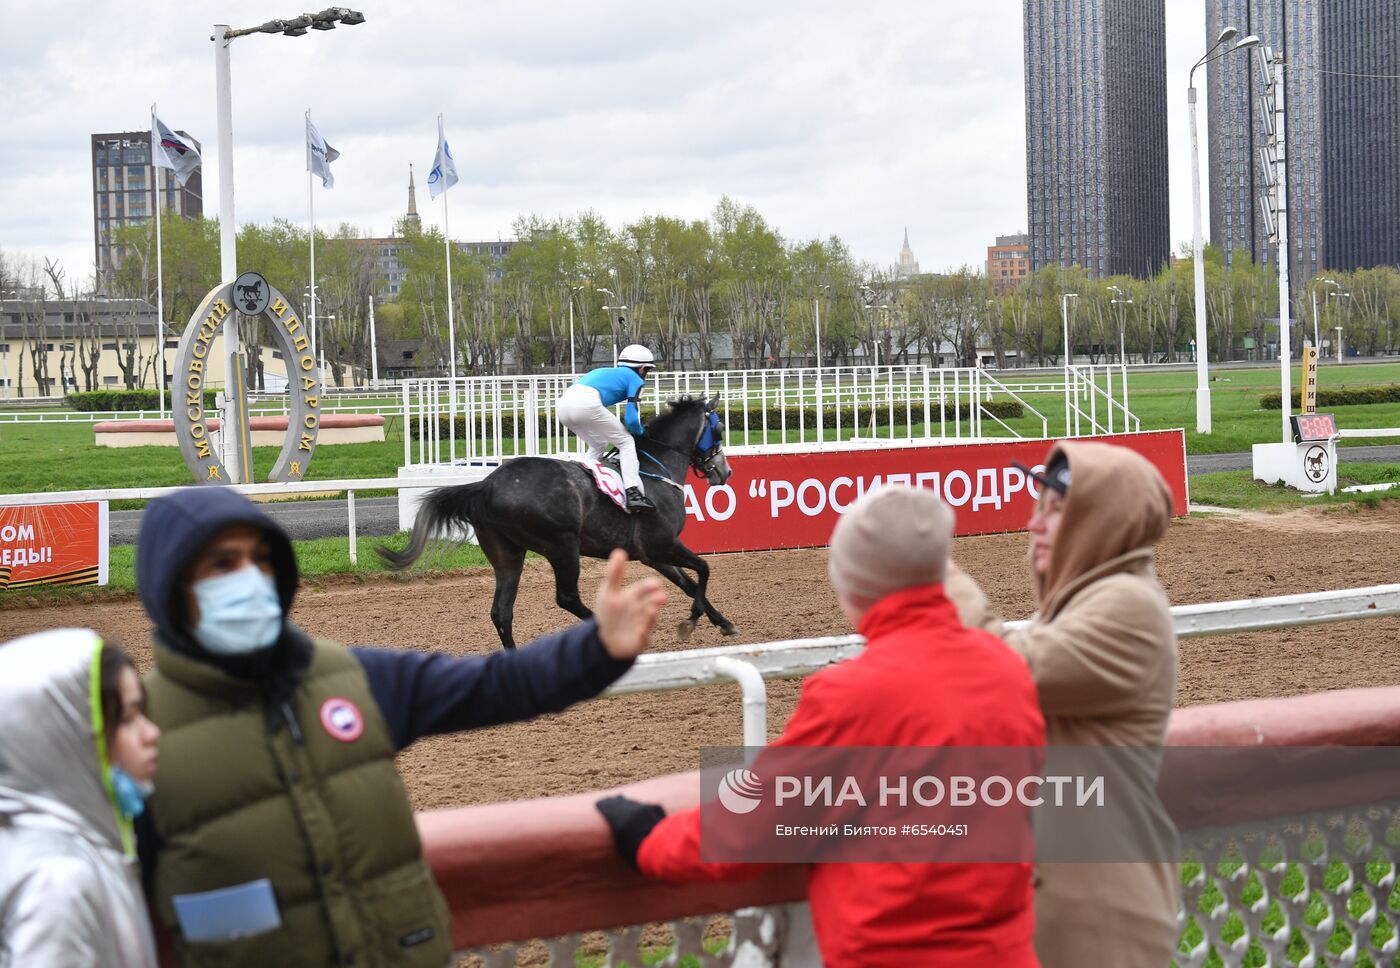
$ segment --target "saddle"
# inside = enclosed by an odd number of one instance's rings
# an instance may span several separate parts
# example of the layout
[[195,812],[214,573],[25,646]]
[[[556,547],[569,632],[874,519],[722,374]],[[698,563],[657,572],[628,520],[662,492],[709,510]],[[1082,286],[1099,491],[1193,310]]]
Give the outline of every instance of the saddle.
[[627,510],[627,500],[626,491],[617,461],[605,458],[603,462],[597,463],[587,460],[581,456],[572,456],[564,459],[577,464],[592,475],[595,484],[600,492],[625,511]]

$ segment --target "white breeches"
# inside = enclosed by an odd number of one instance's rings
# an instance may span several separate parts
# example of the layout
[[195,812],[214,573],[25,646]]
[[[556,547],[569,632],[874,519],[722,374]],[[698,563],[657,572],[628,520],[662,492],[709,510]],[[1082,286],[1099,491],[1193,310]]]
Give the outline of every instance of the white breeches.
[[609,445],[615,445],[619,452],[621,473],[625,487],[642,487],[634,439],[615,415],[604,406],[596,389],[575,383],[558,398],[557,411],[558,420],[588,445],[588,460],[601,461]]

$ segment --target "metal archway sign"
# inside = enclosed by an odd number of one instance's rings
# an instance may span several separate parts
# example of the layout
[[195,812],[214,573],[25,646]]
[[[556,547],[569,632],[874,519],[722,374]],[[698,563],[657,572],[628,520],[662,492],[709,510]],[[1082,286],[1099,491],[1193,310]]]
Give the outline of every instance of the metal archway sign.
[[[206,370],[225,317],[233,311],[266,319],[287,364],[288,387],[291,403],[286,435],[268,480],[276,483],[303,479],[315,448],[319,424],[321,380],[304,327],[283,295],[256,272],[245,272],[232,282],[219,285],[207,294],[186,326],[177,351],[172,386],[172,411],[176,435],[183,458],[198,484],[225,484],[233,481],[209,437],[208,414],[203,405]],[[238,360],[225,359],[225,393],[236,395],[238,426],[221,430],[239,435],[241,460],[245,467],[251,468],[245,392],[240,378],[244,370],[241,354]]]

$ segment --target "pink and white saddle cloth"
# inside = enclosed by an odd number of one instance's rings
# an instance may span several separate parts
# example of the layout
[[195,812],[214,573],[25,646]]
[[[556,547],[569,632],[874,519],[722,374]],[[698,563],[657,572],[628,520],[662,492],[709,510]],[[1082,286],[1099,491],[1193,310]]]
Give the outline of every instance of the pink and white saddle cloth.
[[616,468],[589,460],[583,455],[564,458],[580,464],[590,471],[600,492],[624,510],[628,507],[624,484],[620,473]]

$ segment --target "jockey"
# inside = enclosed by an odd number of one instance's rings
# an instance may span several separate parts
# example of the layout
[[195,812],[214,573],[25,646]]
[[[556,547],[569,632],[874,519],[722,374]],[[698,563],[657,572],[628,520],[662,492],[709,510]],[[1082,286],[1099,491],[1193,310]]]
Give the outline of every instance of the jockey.
[[[634,344],[626,346],[618,356],[618,366],[596,369],[587,373],[561,395],[557,407],[558,420],[588,445],[588,461],[600,462],[609,444],[617,446],[629,513],[654,511],[655,507],[644,494],[634,437],[641,437],[644,432],[639,415],[638,398],[646,377],[654,367],[654,355],[645,346]],[[609,408],[625,400],[624,421],[619,421]]]

